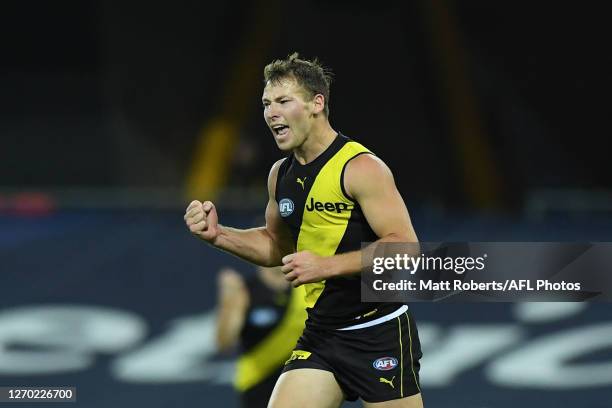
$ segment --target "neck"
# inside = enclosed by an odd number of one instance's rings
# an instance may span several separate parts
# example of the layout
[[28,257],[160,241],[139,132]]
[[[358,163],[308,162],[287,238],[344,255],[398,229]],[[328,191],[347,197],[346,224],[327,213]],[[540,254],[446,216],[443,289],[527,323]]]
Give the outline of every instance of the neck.
[[313,127],[306,138],[303,144],[294,149],[293,152],[299,163],[304,164],[310,163],[329,147],[337,136],[337,132],[332,128],[327,120],[323,125]]

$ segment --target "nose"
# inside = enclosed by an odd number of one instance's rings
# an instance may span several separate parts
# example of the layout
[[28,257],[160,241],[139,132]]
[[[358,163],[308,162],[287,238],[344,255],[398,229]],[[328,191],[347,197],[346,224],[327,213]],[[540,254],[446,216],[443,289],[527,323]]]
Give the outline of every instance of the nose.
[[274,120],[279,118],[279,116],[278,112],[274,106],[274,104],[269,104],[266,108],[264,113],[265,117],[268,122],[273,122]]

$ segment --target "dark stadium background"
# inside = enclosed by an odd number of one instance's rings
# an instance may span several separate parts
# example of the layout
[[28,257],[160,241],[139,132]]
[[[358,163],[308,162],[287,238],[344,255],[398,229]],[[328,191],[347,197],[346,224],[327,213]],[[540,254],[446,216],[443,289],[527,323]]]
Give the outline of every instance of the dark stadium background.
[[[399,2],[247,0],[222,2],[7,2],[1,14],[0,131],[0,385],[72,385],[78,387],[78,407],[110,407],[238,406],[230,383],[234,356],[214,355],[211,336],[216,272],[222,265],[233,265],[248,275],[252,268],[193,239],[183,226],[182,211],[191,199],[215,198],[224,224],[252,226],[265,204],[265,180],[271,164],[281,156],[262,119],[260,104],[262,66],[297,50],[306,58],[317,57],[336,72],[331,95],[331,121],[334,128],[372,148],[391,167],[422,241],[612,241],[612,173],[609,160],[609,101],[611,65],[605,14],[595,3],[507,2],[427,0]],[[411,304],[418,321],[425,352],[422,371],[425,404],[430,407],[609,407],[612,394],[612,323],[609,304],[488,303],[456,304]]]

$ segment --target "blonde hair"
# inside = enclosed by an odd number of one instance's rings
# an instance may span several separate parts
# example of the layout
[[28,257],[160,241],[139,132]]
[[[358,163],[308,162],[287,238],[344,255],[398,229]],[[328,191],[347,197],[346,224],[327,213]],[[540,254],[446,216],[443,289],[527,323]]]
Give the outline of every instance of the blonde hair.
[[295,80],[306,92],[309,98],[313,99],[315,95],[320,94],[324,96],[324,111],[326,116],[329,116],[330,88],[333,73],[329,69],[322,66],[316,57],[313,61],[300,59],[298,53],[294,52],[284,59],[274,61],[265,66],[264,71],[264,83],[278,83],[285,79],[290,78]]

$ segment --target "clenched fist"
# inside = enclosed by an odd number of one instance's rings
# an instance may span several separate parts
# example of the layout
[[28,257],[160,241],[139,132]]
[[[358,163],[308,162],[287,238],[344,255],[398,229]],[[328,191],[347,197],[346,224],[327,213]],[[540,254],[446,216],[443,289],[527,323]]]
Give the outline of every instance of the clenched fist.
[[220,232],[217,213],[214,204],[209,201],[201,202],[197,200],[193,200],[189,205],[186,210],[184,218],[187,226],[193,234],[214,245],[214,243]]

